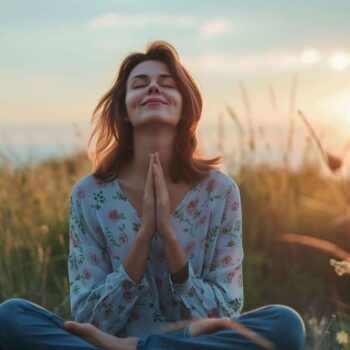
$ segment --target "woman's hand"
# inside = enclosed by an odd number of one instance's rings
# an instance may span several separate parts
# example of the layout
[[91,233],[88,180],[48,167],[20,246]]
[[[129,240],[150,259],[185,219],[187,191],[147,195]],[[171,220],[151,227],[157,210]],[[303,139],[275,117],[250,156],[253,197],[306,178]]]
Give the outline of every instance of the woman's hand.
[[155,194],[153,174],[154,155],[150,153],[149,167],[145,186],[143,198],[142,214],[140,227],[139,234],[144,237],[148,240],[151,241],[155,233],[156,229],[156,219],[155,198]]
[[155,204],[156,216],[156,229],[159,235],[164,239],[168,235],[173,233],[172,227],[170,219],[170,201],[168,192],[160,161],[158,152],[156,152],[154,156],[153,170],[156,202]]
[[73,321],[68,321],[64,323],[64,329],[70,333],[79,337],[90,343],[95,345],[102,349],[107,350],[135,350],[137,344],[138,338],[134,337],[124,338],[119,338],[108,334],[100,330],[91,324],[87,323],[80,323]]

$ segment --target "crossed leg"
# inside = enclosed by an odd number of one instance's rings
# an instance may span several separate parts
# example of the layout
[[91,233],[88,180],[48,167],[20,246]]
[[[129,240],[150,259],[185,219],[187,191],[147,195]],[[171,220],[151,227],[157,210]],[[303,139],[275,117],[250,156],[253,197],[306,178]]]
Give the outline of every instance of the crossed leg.
[[177,330],[160,334],[152,334],[140,337],[120,338],[108,334],[99,330],[90,324],[83,324],[70,321],[66,322],[58,316],[43,308],[26,300],[18,299],[12,299],[0,304],[0,350],[20,350],[64,350],[68,349],[85,350],[145,350],[160,349],[175,350],[190,349],[197,350],[270,349],[297,350],[302,349],[305,335],[304,325],[299,315],[293,310],[287,307],[279,305],[266,306],[243,314],[236,320],[232,320],[225,318],[196,320]]

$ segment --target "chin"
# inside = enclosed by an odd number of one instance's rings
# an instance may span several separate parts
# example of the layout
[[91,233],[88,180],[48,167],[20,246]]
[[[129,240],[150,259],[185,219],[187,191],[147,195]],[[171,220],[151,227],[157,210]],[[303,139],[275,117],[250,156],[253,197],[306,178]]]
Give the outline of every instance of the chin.
[[152,115],[154,116],[150,116],[144,117],[142,121],[140,120],[138,124],[139,126],[144,125],[151,124],[149,123],[156,124],[162,124],[170,126],[175,126],[179,123],[180,119],[179,118],[169,117],[170,116]]

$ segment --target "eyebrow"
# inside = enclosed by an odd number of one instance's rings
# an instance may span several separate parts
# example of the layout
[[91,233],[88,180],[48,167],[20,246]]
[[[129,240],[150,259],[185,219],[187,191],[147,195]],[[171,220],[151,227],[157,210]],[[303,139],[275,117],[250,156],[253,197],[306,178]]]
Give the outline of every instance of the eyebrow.
[[[147,79],[149,78],[148,76],[144,74],[139,74],[141,75],[137,75],[131,78],[131,80],[139,78],[143,79]],[[170,78],[174,79],[173,76],[172,76],[168,74],[162,74],[158,76],[161,78]]]

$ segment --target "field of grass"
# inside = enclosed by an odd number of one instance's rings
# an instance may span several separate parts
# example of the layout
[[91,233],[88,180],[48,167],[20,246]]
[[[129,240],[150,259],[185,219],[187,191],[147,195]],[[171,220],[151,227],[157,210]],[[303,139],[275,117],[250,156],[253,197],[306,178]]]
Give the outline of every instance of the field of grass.
[[[307,327],[307,349],[349,349],[345,343],[347,333],[343,333],[343,345],[339,335],[340,330],[349,333],[350,313],[350,275],[337,276],[329,263],[329,258],[344,259],[340,252],[350,252],[350,181],[342,175],[342,164],[338,158],[338,163],[322,148],[325,164],[305,156],[304,164],[297,170],[292,170],[288,165],[288,153],[282,165],[273,167],[267,164],[253,165],[249,163],[249,153],[254,152],[254,145],[248,142],[239,166],[227,169],[240,187],[243,207],[245,306],[245,310],[271,303],[282,303],[293,307],[302,315]],[[0,161],[0,301],[13,297],[27,298],[44,306],[69,319],[70,315],[69,309],[67,269],[69,195],[72,185],[81,177],[90,172],[90,164],[84,151],[63,159],[46,161],[37,165],[28,164],[16,169],[9,158],[3,155]],[[321,175],[320,168],[328,165],[328,176]],[[310,148],[304,152],[315,152]]]

